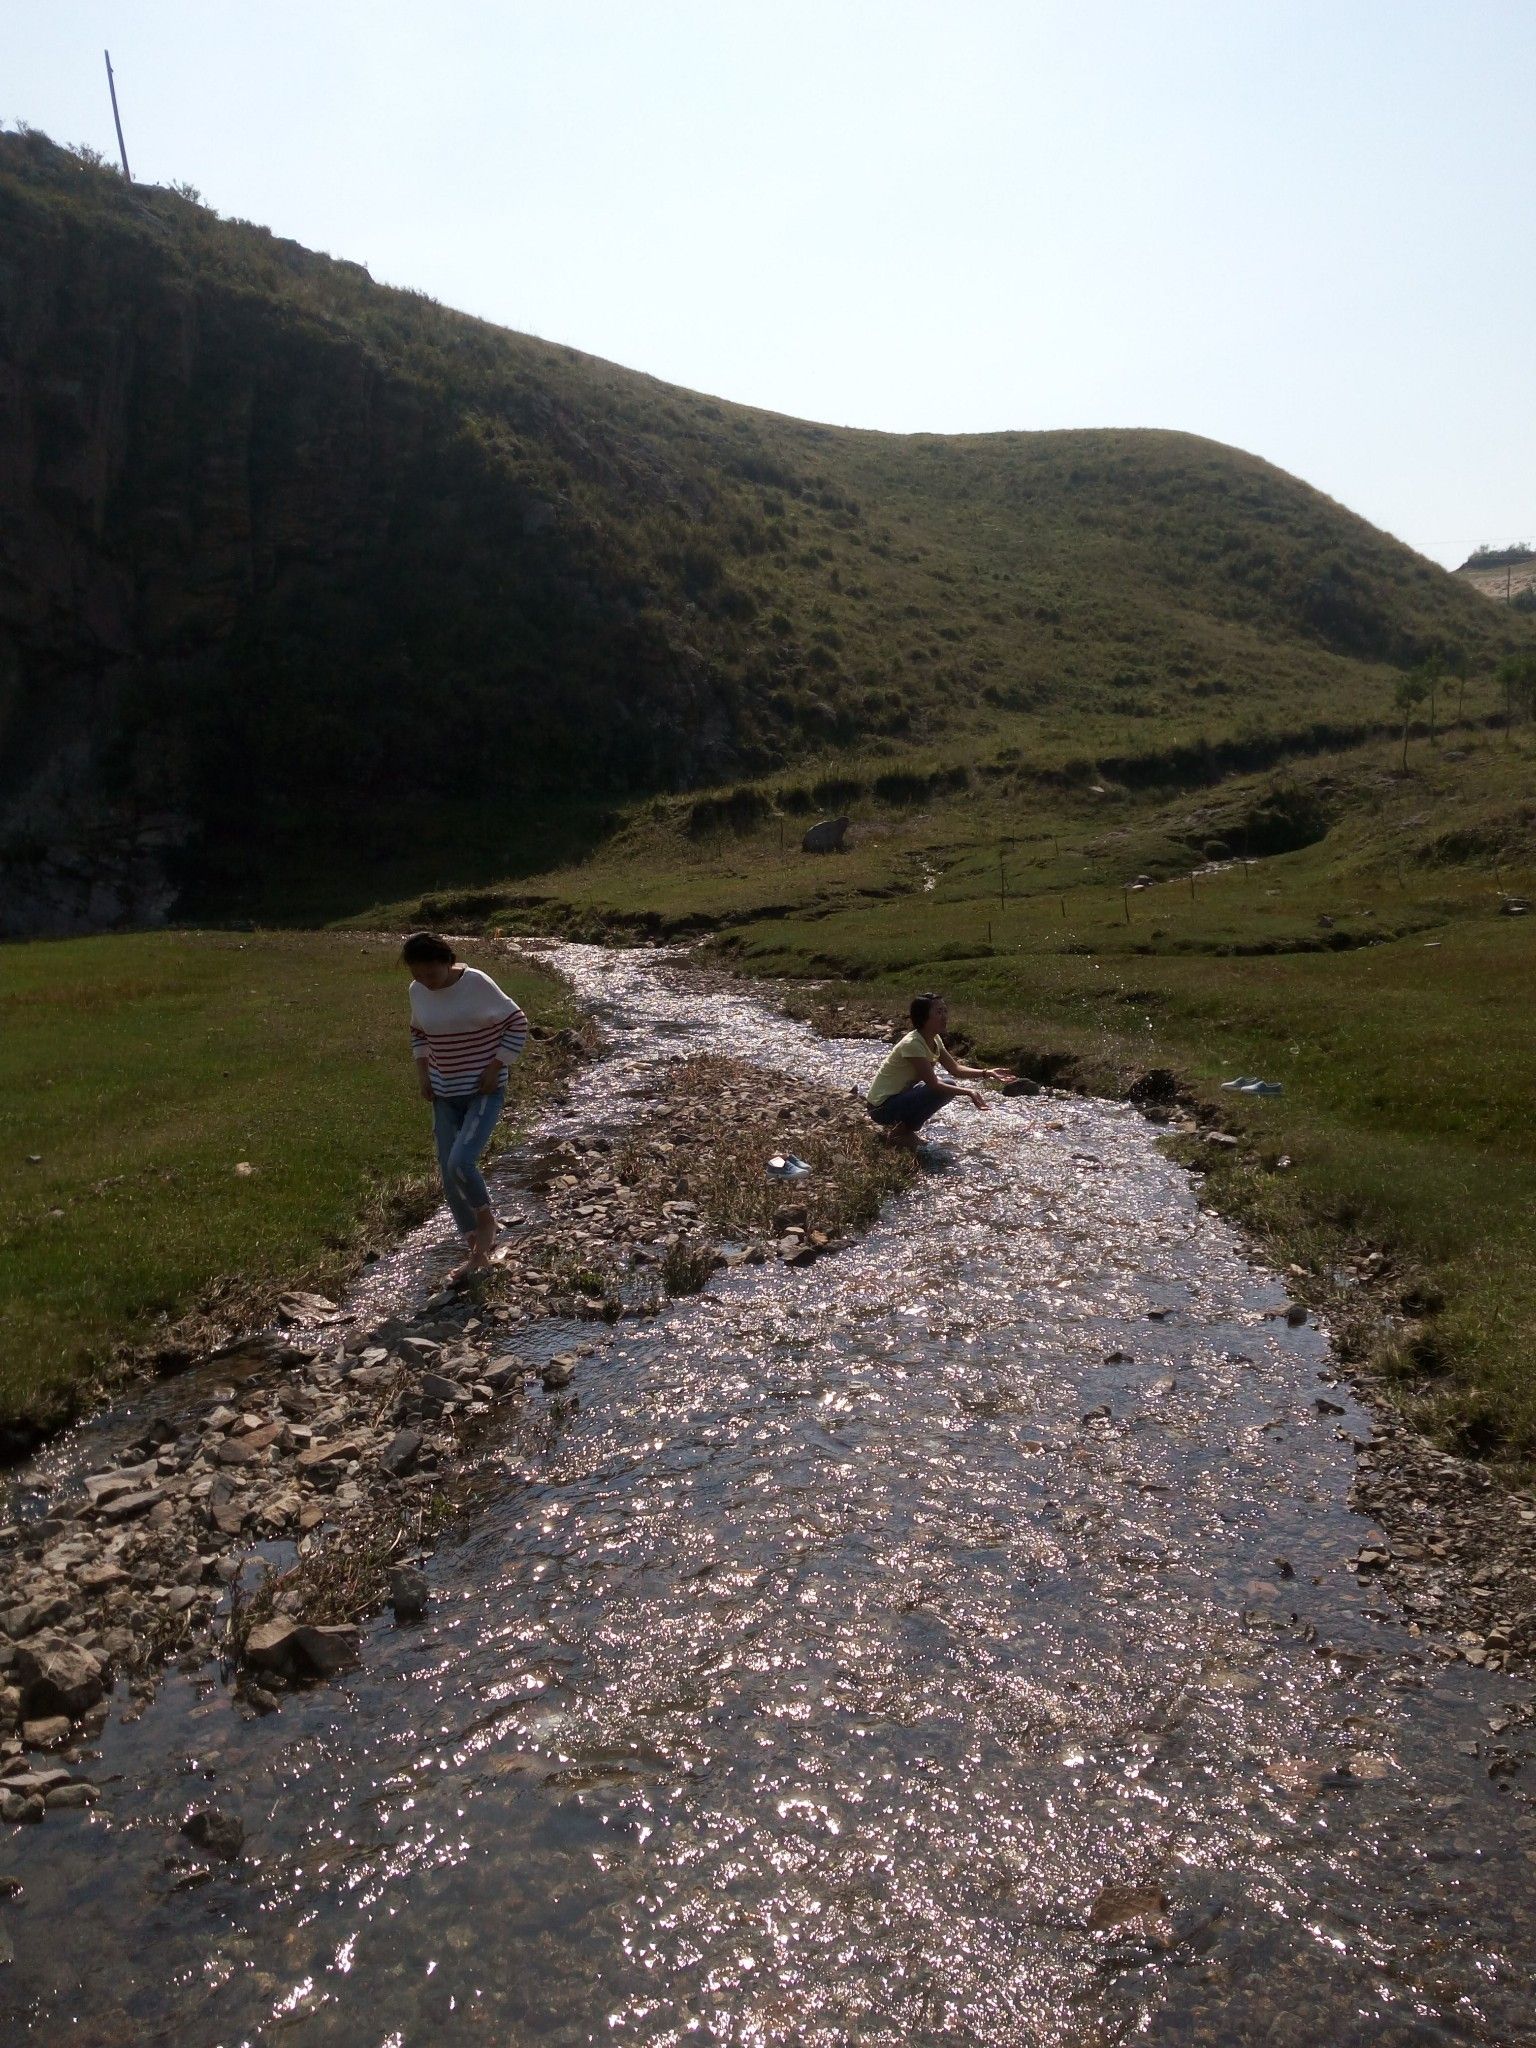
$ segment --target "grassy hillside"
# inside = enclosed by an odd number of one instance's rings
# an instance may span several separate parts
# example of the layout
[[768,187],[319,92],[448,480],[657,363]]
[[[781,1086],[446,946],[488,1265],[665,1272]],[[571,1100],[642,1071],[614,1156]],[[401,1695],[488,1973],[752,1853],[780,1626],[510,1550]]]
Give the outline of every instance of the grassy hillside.
[[[1115,431],[899,437],[821,427],[722,403],[463,316],[164,191],[133,188],[32,136],[0,136],[0,348],[17,391],[0,516],[20,577],[0,597],[0,829],[15,864],[34,858],[38,804],[61,806],[57,785],[121,817],[173,811],[185,905],[313,915],[413,886],[529,872],[601,840],[617,797],[746,777],[853,750],[898,770],[912,751],[1013,747],[1041,767],[1081,773],[1105,761],[1150,780],[1210,757],[1272,759],[1389,723],[1396,668],[1454,645],[1480,674],[1533,630],[1310,488],[1253,456],[1182,434]],[[49,585],[76,592],[75,603],[39,603]]]
[[[1373,742],[1171,795],[1114,781],[1054,782],[1003,758],[909,764],[906,780],[845,772],[840,794],[854,817],[852,850],[820,859],[799,853],[801,785],[786,781],[639,806],[610,846],[575,868],[426,907],[506,928],[713,930],[717,949],[751,972],[819,980],[896,1015],[916,987],[943,987],[986,1054],[1113,1093],[1163,1066],[1245,1140],[1234,1156],[1194,1146],[1211,1198],[1267,1232],[1277,1256],[1304,1269],[1294,1283],[1349,1329],[1365,1298],[1403,1319],[1395,1337],[1371,1339],[1376,1359],[1424,1421],[1451,1441],[1526,1468],[1536,1457],[1536,1129],[1530,1115],[1530,1076],[1536,1069],[1536,915],[1508,915],[1510,904],[1536,899],[1536,732],[1489,730],[1493,685],[1469,686],[1461,724],[1431,741]],[[1241,1073],[1281,1081],[1280,1098],[1244,1102],[1219,1087]]]

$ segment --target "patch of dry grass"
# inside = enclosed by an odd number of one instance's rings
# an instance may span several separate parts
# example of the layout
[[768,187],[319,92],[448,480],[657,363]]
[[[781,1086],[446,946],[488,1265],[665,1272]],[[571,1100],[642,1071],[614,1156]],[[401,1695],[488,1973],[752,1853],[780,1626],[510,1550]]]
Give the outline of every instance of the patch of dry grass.
[[[804,1207],[806,1231],[833,1239],[870,1226],[886,1199],[912,1183],[917,1170],[911,1159],[882,1145],[860,1101],[735,1060],[705,1055],[674,1068],[659,1107],[630,1137],[615,1158],[620,1174],[656,1199],[690,1199],[698,1205],[700,1224],[718,1237],[746,1241],[776,1234],[775,1217],[787,1207]],[[787,1183],[768,1178],[764,1169],[770,1156],[796,1153],[814,1169],[805,1179]]]

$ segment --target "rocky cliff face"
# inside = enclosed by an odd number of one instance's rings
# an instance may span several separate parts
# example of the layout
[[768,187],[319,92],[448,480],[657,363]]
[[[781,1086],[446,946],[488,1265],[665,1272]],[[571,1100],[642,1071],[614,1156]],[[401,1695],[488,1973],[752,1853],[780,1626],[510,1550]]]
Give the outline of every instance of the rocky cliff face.
[[[495,772],[442,748],[435,721],[458,718],[470,750],[510,723],[625,783],[624,738],[608,715],[583,732],[579,686],[626,663],[648,731],[629,734],[630,766],[652,771],[658,733],[682,740],[683,776],[728,748],[728,729],[697,658],[645,628],[591,528],[490,462],[443,393],[390,369],[363,339],[188,257],[181,228],[194,207],[173,195],[116,188],[35,138],[0,137],[0,936],[73,931],[160,920],[174,905],[188,861],[237,861],[273,802],[398,802],[437,784],[520,793],[557,779],[565,764],[500,740]],[[357,270],[263,237],[271,262],[301,280],[308,271]],[[500,701],[486,705],[486,648],[494,650]],[[567,701],[561,710],[540,698],[553,667]]]

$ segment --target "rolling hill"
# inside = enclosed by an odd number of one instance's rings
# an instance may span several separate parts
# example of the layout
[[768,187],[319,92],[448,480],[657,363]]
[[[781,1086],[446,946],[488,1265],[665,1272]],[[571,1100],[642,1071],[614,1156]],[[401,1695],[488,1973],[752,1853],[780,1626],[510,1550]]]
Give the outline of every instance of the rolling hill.
[[1177,432],[1113,431],[896,436],[823,427],[727,404],[450,311],[167,190],[136,188],[30,132],[0,139],[0,935],[97,928],[178,914],[332,914],[410,887],[543,869],[595,843],[622,797],[718,784],[857,751],[892,765],[959,735],[1059,776],[1092,776],[1098,763],[1146,786],[1340,744],[1389,722],[1396,669],[1455,646],[1479,669],[1533,639],[1530,625],[1260,458]]

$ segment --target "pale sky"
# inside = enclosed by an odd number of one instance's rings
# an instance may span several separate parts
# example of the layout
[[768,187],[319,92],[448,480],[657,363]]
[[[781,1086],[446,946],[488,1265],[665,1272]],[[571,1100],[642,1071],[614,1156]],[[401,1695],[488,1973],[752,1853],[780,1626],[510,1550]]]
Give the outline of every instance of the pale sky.
[[13,0],[0,19],[0,118],[115,151],[101,49],[111,47],[134,177],[194,183],[209,203],[472,312],[722,397],[822,421],[897,431],[1147,425],[1183,429],[1249,448],[1308,480],[1434,558],[1453,565],[1478,543],[1536,539],[1536,0],[899,0],[246,0]]

